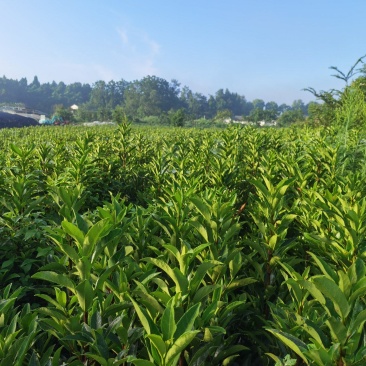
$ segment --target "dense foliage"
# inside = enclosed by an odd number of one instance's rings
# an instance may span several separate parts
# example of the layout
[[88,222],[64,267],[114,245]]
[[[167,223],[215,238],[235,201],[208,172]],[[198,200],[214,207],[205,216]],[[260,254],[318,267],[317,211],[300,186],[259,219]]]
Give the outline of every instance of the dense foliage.
[[[214,95],[206,96],[200,93],[194,92],[187,86],[181,87],[177,80],[168,81],[156,76],[147,76],[141,79],[130,82],[124,80],[107,82],[100,80],[91,85],[77,82],[67,85],[63,82],[40,83],[37,77],[29,84],[26,78],[18,80],[9,79],[4,76],[0,79],[0,105],[18,104],[50,114],[61,107],[66,109],[75,104],[79,106],[79,110],[74,116],[76,121],[110,120],[114,109],[118,106],[123,108],[126,114],[133,120],[146,122],[153,121],[162,124],[170,124],[170,114],[182,109],[189,120],[204,118],[211,119],[223,112],[228,112],[227,117],[240,117],[245,116],[247,120],[255,122],[263,120],[270,121],[275,119],[285,111],[297,111],[302,119],[307,113],[307,106],[300,100],[295,100],[291,106],[285,104],[279,105],[275,102],[265,102],[261,99],[256,99],[250,102],[243,96],[228,90],[220,89]],[[290,122],[297,121],[292,118]],[[288,117],[285,122],[289,121]]]
[[355,130],[347,130],[347,139],[335,129],[278,129],[230,128],[223,130],[133,128],[118,114],[119,126],[93,127],[67,126],[1,130],[0,213],[0,365],[130,365],[143,366],[208,365],[365,365],[366,347],[364,325],[366,318],[366,272],[365,259],[366,199],[365,136]]

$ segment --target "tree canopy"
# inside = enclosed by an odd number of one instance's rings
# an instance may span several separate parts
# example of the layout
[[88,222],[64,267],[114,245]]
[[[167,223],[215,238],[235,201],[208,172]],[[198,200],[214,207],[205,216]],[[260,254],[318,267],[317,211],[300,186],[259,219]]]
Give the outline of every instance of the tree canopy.
[[4,76],[0,79],[0,105],[15,104],[21,104],[29,108],[42,111],[47,114],[51,114],[61,107],[68,108],[75,103],[79,108],[76,114],[79,120],[112,119],[113,110],[117,107],[123,108],[125,114],[133,119],[141,119],[149,117],[164,117],[168,122],[172,113],[181,110],[184,114],[186,120],[192,120],[202,118],[213,118],[223,111],[229,111],[232,118],[243,117],[248,120],[272,120],[277,118],[286,110],[296,109],[300,106],[304,113],[307,114],[307,106],[301,100],[295,101],[291,107],[285,104],[279,105],[273,101],[266,102],[260,98],[249,102],[244,96],[226,89],[221,88],[213,95],[206,96],[201,93],[192,91],[187,85],[182,87],[176,79],[169,81],[156,76],[147,76],[141,79],[130,82],[123,79],[116,81],[112,80],[108,82],[100,79],[91,85],[78,82],[67,84],[61,82],[41,83],[36,75],[30,84],[25,77],[18,80],[9,79]]

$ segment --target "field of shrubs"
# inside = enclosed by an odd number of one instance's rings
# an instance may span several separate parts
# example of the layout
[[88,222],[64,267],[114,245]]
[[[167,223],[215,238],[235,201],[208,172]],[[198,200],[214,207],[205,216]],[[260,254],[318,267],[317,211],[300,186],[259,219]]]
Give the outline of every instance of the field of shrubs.
[[1,164],[0,183],[0,366],[115,365],[155,366],[276,365],[366,365],[366,359],[366,264],[366,163],[366,142],[360,132],[350,131],[341,137],[331,128],[256,129],[249,127],[229,127],[223,130],[212,130],[134,127],[125,122],[117,126],[95,126],[35,127],[0,130]]

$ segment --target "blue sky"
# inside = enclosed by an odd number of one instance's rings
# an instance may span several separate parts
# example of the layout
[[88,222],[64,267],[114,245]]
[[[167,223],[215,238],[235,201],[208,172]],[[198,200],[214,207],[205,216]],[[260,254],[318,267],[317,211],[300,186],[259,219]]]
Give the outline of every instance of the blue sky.
[[357,59],[366,53],[366,28],[365,24],[366,0],[169,0],[0,0],[0,75],[15,79],[26,77],[30,83],[36,74],[41,83],[55,81],[92,83],[98,80],[136,80],[148,75],[156,75],[167,80],[176,79],[196,92],[213,96],[220,87],[244,95],[247,100],[260,99],[290,104],[297,98],[307,102],[313,99],[312,95],[301,90],[309,85],[319,91],[343,87],[343,83],[332,76],[329,66],[336,66],[347,72]]

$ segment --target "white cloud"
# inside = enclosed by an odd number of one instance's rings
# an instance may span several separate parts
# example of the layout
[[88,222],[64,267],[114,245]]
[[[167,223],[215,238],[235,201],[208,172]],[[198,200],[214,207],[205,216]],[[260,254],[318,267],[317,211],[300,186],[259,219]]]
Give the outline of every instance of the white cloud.
[[121,29],[117,29],[117,32],[119,36],[122,41],[123,44],[127,45],[129,40],[128,37],[127,33],[126,31]]
[[161,47],[156,41],[149,39],[146,35],[144,38],[146,43],[150,49],[151,55],[155,56],[159,55]]
[[95,70],[95,75],[99,77],[95,80],[103,80],[105,81],[115,80],[119,79],[117,78],[115,72],[108,68],[102,65],[98,64],[94,64],[90,67]]
[[120,48],[118,55],[121,61],[121,66],[123,69],[125,74],[130,74],[131,78],[140,78],[149,75],[158,74],[157,59],[160,54],[161,46],[158,42],[153,39],[144,31],[140,29],[127,29],[118,28],[117,32],[121,41]]

